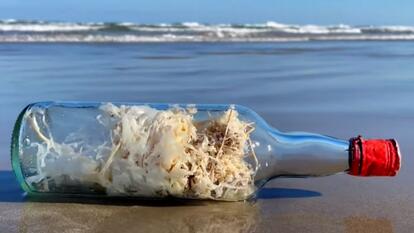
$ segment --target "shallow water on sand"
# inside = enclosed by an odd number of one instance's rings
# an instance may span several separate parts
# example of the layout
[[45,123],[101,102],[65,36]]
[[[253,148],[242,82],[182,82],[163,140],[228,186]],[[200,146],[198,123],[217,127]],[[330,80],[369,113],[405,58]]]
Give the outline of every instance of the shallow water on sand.
[[[110,219],[119,214],[131,214],[140,224],[150,220],[155,223],[149,231],[163,231],[165,225],[157,225],[157,221],[152,215],[159,215],[165,220],[167,216],[174,216],[176,227],[186,226],[190,229],[200,229],[217,222],[226,227],[226,221],[217,220],[224,218],[223,211],[231,205],[238,211],[226,214],[249,219],[244,222],[252,229],[259,231],[278,229],[282,231],[294,231],[306,229],[310,232],[356,232],[363,227],[374,233],[378,224],[386,232],[409,232],[414,214],[414,186],[411,181],[414,173],[412,155],[414,148],[411,139],[414,115],[413,95],[414,87],[414,42],[397,42],[340,41],[332,42],[248,43],[218,43],[74,44],[32,44],[28,43],[0,44],[0,170],[10,170],[9,152],[10,136],[14,121],[21,109],[30,102],[52,100],[205,103],[235,103],[245,105],[255,110],[274,126],[282,131],[309,131],[344,138],[349,138],[360,134],[366,137],[394,137],[399,141],[403,157],[403,166],[399,176],[395,178],[357,178],[344,175],[311,179],[281,179],[270,182],[260,199],[250,208],[238,204],[217,204],[213,207],[173,207],[169,213],[155,207],[137,207],[136,211],[122,206],[111,206],[106,213],[103,206],[92,206],[88,210],[64,204],[21,203],[19,190],[5,185],[0,191],[0,216],[10,216],[0,221],[1,230],[35,226],[37,221],[54,213],[62,215],[65,219],[58,219],[83,232],[81,216],[90,216],[93,212],[97,217]],[[119,220],[131,225],[136,222],[117,218],[118,223],[104,228],[115,229],[122,225]],[[1,179],[8,184],[14,181],[8,172]],[[216,217],[203,222],[203,213]],[[237,232],[237,227],[228,224],[228,232]],[[140,210],[149,212],[151,216],[136,215]],[[99,224],[88,229],[103,232]],[[194,214],[172,214],[184,210]],[[202,222],[198,225],[194,223],[193,218]],[[37,232],[45,232],[43,227]]]

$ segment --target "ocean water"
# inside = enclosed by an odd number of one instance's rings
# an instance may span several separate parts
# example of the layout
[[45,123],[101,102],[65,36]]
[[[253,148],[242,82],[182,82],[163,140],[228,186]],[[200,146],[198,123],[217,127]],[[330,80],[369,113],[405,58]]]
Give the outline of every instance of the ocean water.
[[275,22],[269,22],[258,24],[205,24],[194,22],[163,24],[141,24],[125,22],[99,23],[53,22],[12,20],[0,20],[0,42],[116,42],[120,43],[131,42],[221,42],[225,41],[240,42],[265,42],[325,40],[414,40],[414,27],[399,25],[346,25],[342,24],[336,25],[301,25],[283,24]]

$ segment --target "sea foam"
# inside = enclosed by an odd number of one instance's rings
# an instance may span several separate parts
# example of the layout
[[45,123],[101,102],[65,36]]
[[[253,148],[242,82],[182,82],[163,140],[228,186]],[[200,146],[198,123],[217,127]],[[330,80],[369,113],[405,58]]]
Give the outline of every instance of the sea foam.
[[6,20],[0,20],[0,42],[116,42],[120,43],[127,42],[200,42],[230,41],[245,42],[277,41],[335,40],[413,40],[414,34],[414,26],[393,25],[389,26],[353,26],[344,24],[332,25],[309,25],[286,24],[270,21],[259,24],[206,24],[195,22],[189,22],[169,24],[141,24],[129,22],[101,23],[52,22],[38,21],[23,21],[11,19]]

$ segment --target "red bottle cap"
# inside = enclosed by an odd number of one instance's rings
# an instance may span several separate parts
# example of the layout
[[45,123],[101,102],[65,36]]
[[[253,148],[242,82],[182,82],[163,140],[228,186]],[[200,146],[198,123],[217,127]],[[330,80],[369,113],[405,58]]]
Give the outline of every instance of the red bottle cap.
[[350,139],[350,167],[349,174],[357,176],[395,176],[400,169],[401,163],[400,153],[397,142],[393,139],[374,139],[366,140],[359,136],[359,137]]

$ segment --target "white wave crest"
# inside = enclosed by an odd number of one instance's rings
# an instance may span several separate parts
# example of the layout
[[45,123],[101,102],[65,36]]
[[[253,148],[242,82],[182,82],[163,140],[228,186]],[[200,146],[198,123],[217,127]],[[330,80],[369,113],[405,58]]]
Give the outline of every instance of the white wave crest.
[[306,25],[296,25],[282,24],[275,22],[270,21],[262,25],[257,25],[259,26],[266,27],[279,30],[286,33],[301,34],[352,34],[361,33],[361,32],[360,28],[358,28],[343,24],[329,26],[313,25],[312,24]]
[[189,28],[194,27],[199,27],[203,26],[202,24],[195,22],[185,22],[180,24],[186,27],[191,27]]
[[303,41],[308,39],[306,38],[220,38],[214,37],[192,36],[179,36],[171,34],[165,34],[161,36],[155,37],[147,36],[125,35],[114,36],[104,35],[88,35],[84,36],[78,35],[18,35],[6,36],[0,35],[0,43],[23,42],[57,42],[86,43],[131,43],[154,42],[226,42],[252,42],[271,41],[275,42],[284,41]]
[[414,32],[414,26],[352,26],[343,24],[333,25],[316,25],[310,24],[306,25],[286,24],[270,21],[260,24],[203,24],[195,22],[186,22],[178,24],[139,24],[130,22],[112,23],[77,23],[55,22],[33,21],[22,21],[10,19],[8,20],[0,20],[0,42],[121,42],[142,42],[207,41],[288,41],[321,40],[413,40]]
[[94,25],[88,25],[64,23],[46,24],[33,24],[9,23],[3,24],[5,23],[1,24],[0,25],[0,31],[8,32],[12,31],[21,32],[51,32],[58,31],[56,32],[75,31],[86,31],[97,30],[102,28],[102,26]]
[[293,37],[258,37],[254,38],[244,37],[234,37],[202,36],[190,36],[169,34],[165,34],[156,37],[150,36],[124,35],[77,35],[56,34],[52,35],[0,35],[0,43],[13,42],[60,42],[83,43],[131,43],[154,42],[271,42],[300,41],[317,40],[321,41],[328,40],[344,40],[342,41],[352,40],[414,40],[414,35],[345,35],[329,36],[325,35]]

